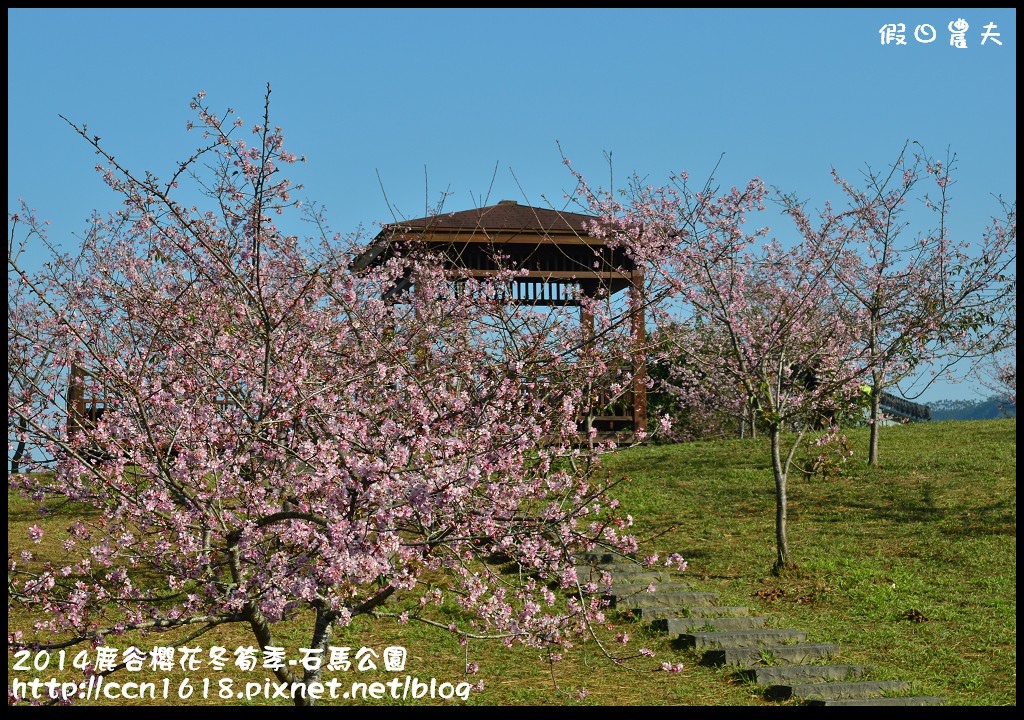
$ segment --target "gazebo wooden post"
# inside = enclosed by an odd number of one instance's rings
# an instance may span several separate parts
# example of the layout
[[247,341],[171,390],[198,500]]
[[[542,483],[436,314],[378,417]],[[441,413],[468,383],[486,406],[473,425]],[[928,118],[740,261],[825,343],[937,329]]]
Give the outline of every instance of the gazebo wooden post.
[[647,432],[647,393],[646,378],[647,374],[646,361],[646,341],[645,300],[643,288],[644,281],[642,269],[637,269],[630,272],[629,302],[631,317],[631,333],[633,364],[633,400],[632,404],[634,432]]
[[68,430],[69,435],[74,431],[81,430],[85,416],[85,372],[80,366],[73,364],[70,369],[67,400]]
[[[580,296],[580,318],[583,347],[581,349],[581,356],[585,357],[590,350],[595,339],[595,321],[594,314],[587,304],[587,300],[593,296],[595,288],[591,288],[592,283],[587,281],[580,281],[578,288]],[[590,407],[587,411],[584,430],[588,437],[593,427],[593,416],[597,407]],[[600,388],[595,388],[595,400],[599,402],[600,396]]]
[[586,299],[592,297],[592,291],[587,287],[588,283],[584,282],[580,282],[579,286],[580,298],[580,321],[585,343],[588,345],[593,342],[595,334],[595,319],[592,311],[587,308],[586,303]]
[[[428,347],[424,340],[417,343],[414,349],[414,367],[417,373],[421,373],[429,367],[428,361],[430,354]],[[417,322],[417,328],[422,327],[423,322],[421,309],[426,299],[426,293],[422,285],[415,281],[412,288],[415,299],[415,306],[414,311]]]

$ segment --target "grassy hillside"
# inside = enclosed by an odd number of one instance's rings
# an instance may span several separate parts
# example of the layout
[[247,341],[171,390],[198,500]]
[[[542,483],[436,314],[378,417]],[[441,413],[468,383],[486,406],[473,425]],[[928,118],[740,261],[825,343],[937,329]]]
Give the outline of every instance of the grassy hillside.
[[[915,694],[945,696],[951,705],[1014,705],[1016,701],[1016,420],[922,423],[883,429],[880,469],[865,467],[866,428],[850,432],[856,455],[833,480],[793,473],[790,480],[790,548],[799,571],[780,579],[769,574],[774,557],[774,495],[766,442],[757,439],[634,448],[607,459],[605,472],[629,479],[617,487],[623,510],[633,516],[645,551],[679,552],[690,561],[685,577],[696,589],[720,593],[722,605],[747,605],[753,613],[769,616],[773,627],[806,630],[809,642],[839,642],[843,662],[874,665],[877,678],[911,681]],[[727,672],[697,665],[697,656],[673,647],[666,635],[611,612],[613,625],[596,629],[605,649],[622,653],[645,645],[655,651],[656,658],[634,658],[619,665],[607,661],[595,639],[565,651],[563,661],[551,665],[543,652],[472,639],[466,647],[447,634],[427,626],[362,618],[336,636],[335,644],[381,649],[394,643],[409,649],[407,672],[423,680],[483,682],[483,690],[469,695],[470,705],[768,705],[756,686],[735,682]],[[27,527],[40,519],[13,493],[9,497],[9,554],[27,546]],[[194,686],[209,677],[213,691],[224,677],[244,678],[222,671],[167,672],[173,688],[186,676]],[[242,630],[222,630],[201,640],[231,648],[254,643]],[[283,633],[281,643],[294,649],[307,643],[309,623],[302,621]],[[390,674],[340,673],[341,680],[389,680]],[[67,510],[44,521],[56,530],[70,523]],[[9,619],[9,630],[27,626],[29,618],[16,610]],[[171,643],[153,637],[132,639],[142,648]],[[193,698],[158,704],[243,702]],[[684,663],[682,672],[661,672],[661,662]],[[617,645],[614,635],[626,631],[632,636],[628,646]],[[348,704],[384,703],[388,700],[348,700]],[[117,638],[110,644],[127,647],[129,638]],[[477,672],[465,673],[466,662],[480,666]],[[251,704],[284,703],[256,698]],[[431,703],[464,704],[459,698]]]

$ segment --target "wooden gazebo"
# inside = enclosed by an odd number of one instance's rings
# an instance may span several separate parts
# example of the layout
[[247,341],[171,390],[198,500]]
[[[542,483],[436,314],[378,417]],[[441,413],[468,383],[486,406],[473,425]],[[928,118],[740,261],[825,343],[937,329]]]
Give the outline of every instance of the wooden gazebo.
[[[387,259],[393,252],[414,253],[421,250],[438,254],[453,273],[482,280],[499,272],[499,256],[503,267],[513,267],[526,271],[514,280],[507,296],[510,302],[537,305],[580,306],[580,296],[595,297],[602,289],[609,297],[627,290],[633,346],[633,381],[631,391],[616,401],[603,406],[591,420],[596,430],[613,433],[647,431],[646,367],[642,348],[646,339],[642,273],[620,249],[607,247],[604,240],[590,234],[596,217],[523,205],[507,199],[494,205],[395,223],[385,226],[354,264],[357,271]],[[581,322],[593,326],[593,317],[581,309]]]

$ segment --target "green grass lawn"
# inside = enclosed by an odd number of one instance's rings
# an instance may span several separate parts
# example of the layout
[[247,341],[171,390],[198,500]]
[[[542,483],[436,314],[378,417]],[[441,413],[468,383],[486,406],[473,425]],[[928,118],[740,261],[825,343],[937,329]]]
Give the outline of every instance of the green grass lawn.
[[[605,472],[628,479],[615,489],[624,513],[632,514],[643,552],[680,553],[690,562],[684,577],[697,590],[720,593],[721,604],[749,606],[752,614],[768,616],[772,627],[806,630],[809,642],[839,643],[842,662],[874,666],[873,678],[910,681],[914,694],[944,696],[950,705],[1016,705],[1016,434],[1015,419],[984,421],[923,423],[882,429],[881,468],[866,467],[867,429],[849,432],[856,455],[835,479],[790,474],[789,543],[798,570],[780,579],[769,572],[774,559],[774,489],[765,439],[704,442],[630,449],[606,460]],[[737,682],[727,671],[699,666],[697,654],[675,648],[666,634],[611,612],[612,627],[597,628],[597,638],[580,643],[552,665],[542,651],[473,640],[463,647],[451,635],[428,626],[361,617],[338,634],[333,644],[377,649],[399,644],[409,651],[405,673],[424,681],[484,683],[465,703],[483,705],[772,705],[755,686]],[[154,704],[241,704],[245,700],[218,698],[219,683],[227,677],[239,685],[266,677],[257,672],[248,677],[230,669],[135,674],[130,680],[169,680],[173,693],[185,677],[195,689],[209,679],[210,698],[156,700]],[[69,507],[41,522],[24,499],[9,492],[9,555],[29,546],[26,528],[37,521],[47,529],[46,543],[54,540],[76,511]],[[201,639],[203,646],[219,645],[232,649],[255,642],[242,628],[223,628]],[[308,643],[309,623],[302,617],[279,631],[281,645],[295,649]],[[611,663],[600,647],[629,655],[642,645],[653,649],[657,656]],[[338,672],[341,681],[388,681],[389,672]],[[13,607],[8,630],[27,627],[30,619]],[[152,636],[132,639],[143,649],[170,641]],[[660,672],[661,662],[683,662],[682,673]],[[423,699],[406,704],[464,704],[464,700]],[[351,699],[332,704],[384,704],[396,701]],[[629,645],[619,646],[613,637],[624,630],[632,636]],[[120,699],[89,702],[112,705],[142,702]],[[9,681],[27,676],[15,671],[9,654]],[[286,704],[256,696],[249,704]],[[126,647],[131,638],[118,638],[109,644]],[[476,673],[465,673],[467,661],[480,666]]]

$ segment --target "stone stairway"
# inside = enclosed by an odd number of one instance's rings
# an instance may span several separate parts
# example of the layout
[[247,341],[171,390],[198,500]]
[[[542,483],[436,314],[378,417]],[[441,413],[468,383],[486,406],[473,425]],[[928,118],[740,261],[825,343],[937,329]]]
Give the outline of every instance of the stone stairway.
[[[748,607],[719,606],[717,593],[696,591],[669,572],[647,569],[622,557],[604,553],[587,553],[577,559],[577,573],[581,582],[598,581],[604,571],[612,576],[612,589],[607,596],[613,608],[629,610],[642,621],[668,633],[677,647],[690,649],[700,653],[700,665],[730,668],[736,677],[760,686],[767,700],[795,702],[805,705],[896,705],[904,706],[943,705],[945,698],[906,695],[910,688],[908,682],[868,680],[874,668],[859,665],[839,664],[840,646],[828,643],[808,643],[806,633],[801,630],[768,628],[769,618],[750,616]],[[647,592],[653,582],[656,591]]]

